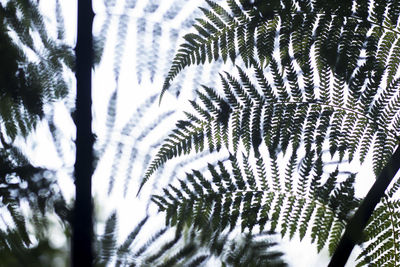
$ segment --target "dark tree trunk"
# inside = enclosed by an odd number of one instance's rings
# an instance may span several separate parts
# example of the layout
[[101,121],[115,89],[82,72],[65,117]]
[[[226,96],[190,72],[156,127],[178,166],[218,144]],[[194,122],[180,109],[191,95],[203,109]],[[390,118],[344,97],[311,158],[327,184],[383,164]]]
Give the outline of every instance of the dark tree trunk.
[[76,130],[76,158],[74,174],[76,191],[74,213],[72,227],[72,260],[71,262],[73,267],[88,267],[92,266],[93,260],[92,241],[93,233],[92,210],[91,183],[91,178],[93,171],[93,137],[92,133],[91,86],[91,74],[93,53],[92,44],[92,33],[93,13],[91,0],[78,0],[78,21],[76,53],[76,70],[77,88],[75,118]]
[[394,153],[391,158],[382,171],[371,188],[358,209],[346,227],[345,232],[342,237],[337,248],[334,253],[329,264],[330,267],[337,267],[345,265],[355,245],[362,241],[362,234],[376,206],[384,195],[385,191],[400,168],[400,145]]

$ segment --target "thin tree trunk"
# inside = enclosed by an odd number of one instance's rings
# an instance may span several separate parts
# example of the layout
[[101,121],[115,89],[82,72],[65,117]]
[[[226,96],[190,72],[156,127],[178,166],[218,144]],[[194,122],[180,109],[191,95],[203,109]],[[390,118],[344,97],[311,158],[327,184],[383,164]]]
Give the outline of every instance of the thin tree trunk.
[[359,207],[355,214],[346,227],[345,232],[342,237],[337,248],[334,253],[329,264],[329,267],[337,267],[345,265],[355,245],[362,241],[362,234],[376,206],[384,195],[385,191],[400,168],[400,145],[396,150],[387,164],[378,177]]
[[78,0],[78,21],[76,53],[76,70],[77,88],[75,117],[76,131],[76,158],[74,174],[76,191],[74,213],[72,227],[72,258],[71,262],[73,267],[88,267],[92,266],[93,262],[92,239],[93,235],[92,209],[91,184],[91,178],[93,171],[93,138],[91,125],[92,121],[91,98],[91,74],[93,53],[92,44],[92,26],[94,14],[93,13],[91,0]]

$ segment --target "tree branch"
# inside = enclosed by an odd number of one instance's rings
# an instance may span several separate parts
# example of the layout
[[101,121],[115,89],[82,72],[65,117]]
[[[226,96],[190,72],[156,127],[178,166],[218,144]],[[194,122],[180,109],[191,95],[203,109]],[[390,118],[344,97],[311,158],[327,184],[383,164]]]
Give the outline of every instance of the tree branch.
[[346,227],[345,231],[334,253],[328,266],[333,267],[344,266],[346,263],[355,245],[362,242],[362,234],[376,206],[380,201],[389,185],[400,168],[400,146],[398,146],[396,150],[386,165],[383,169],[356,212]]

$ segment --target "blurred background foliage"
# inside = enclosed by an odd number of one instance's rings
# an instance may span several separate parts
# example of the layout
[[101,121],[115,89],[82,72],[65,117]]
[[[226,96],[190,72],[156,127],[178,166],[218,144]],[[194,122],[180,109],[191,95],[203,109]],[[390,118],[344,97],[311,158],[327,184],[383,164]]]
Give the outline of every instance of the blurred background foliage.
[[56,246],[52,240],[51,231],[55,226],[68,232],[69,209],[58,185],[55,172],[41,167],[34,166],[21,149],[21,145],[45,118],[45,106],[64,98],[68,95],[70,89],[65,80],[65,70],[73,70],[74,58],[72,48],[64,42],[61,27],[57,38],[53,39],[48,33],[42,16],[39,11],[36,2],[24,0],[0,1],[0,142],[0,266],[59,266],[60,262],[64,263],[68,257],[66,247]]

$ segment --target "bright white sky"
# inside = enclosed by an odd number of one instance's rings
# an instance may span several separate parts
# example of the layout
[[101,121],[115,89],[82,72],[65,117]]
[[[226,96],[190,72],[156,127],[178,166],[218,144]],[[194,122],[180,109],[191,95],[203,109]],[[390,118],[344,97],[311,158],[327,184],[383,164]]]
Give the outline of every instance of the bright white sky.
[[[149,146],[154,145],[154,140],[159,140],[171,127],[178,118],[183,118],[178,112],[187,107],[187,101],[181,100],[193,98],[191,89],[198,83],[213,86],[217,80],[216,70],[209,66],[201,73],[195,68],[189,71],[177,82],[183,85],[179,100],[169,94],[165,96],[160,107],[153,104],[151,112],[141,119],[129,137],[122,134],[123,128],[135,113],[136,108],[151,96],[159,93],[172,56],[171,51],[175,50],[181,39],[171,42],[173,34],[183,35],[190,26],[182,23],[195,12],[199,15],[197,7],[205,1],[198,0],[154,1],[161,4],[155,13],[144,12],[145,6],[152,1],[140,0],[130,2],[136,4],[135,8],[128,11],[124,8],[123,1],[117,1],[118,5],[108,11],[113,14],[111,21],[104,58],[99,66],[95,69],[93,77],[93,127],[100,144],[95,147],[100,150],[104,145],[109,145],[101,157],[93,178],[93,194],[98,205],[96,212],[100,220],[104,220],[113,209],[117,208],[120,226],[119,233],[121,238],[125,237],[145,214],[147,197],[136,198],[136,192],[140,176],[144,171]],[[28,141],[34,163],[58,170],[59,183],[67,200],[72,198],[74,191],[71,177],[74,158],[73,140],[75,135],[73,123],[65,106],[72,107],[74,103],[73,94],[65,103],[59,103],[55,105],[56,120],[64,139],[60,147],[62,158],[58,155],[46,126],[41,127]],[[285,241],[283,245],[288,262],[294,266],[324,266],[328,263],[327,251],[317,255],[315,246],[306,241],[301,243],[296,239],[289,242]],[[127,25],[127,34],[124,50],[118,50],[122,53],[121,69],[118,84],[115,79],[114,72],[116,50],[118,17],[125,12],[130,18]],[[60,1],[63,8],[67,39],[70,44],[74,44],[76,37],[76,1]],[[154,58],[152,34],[168,8],[174,3],[183,8],[174,19],[161,24],[161,35],[159,41],[159,58]],[[115,128],[110,137],[109,143],[103,144],[107,138],[107,111],[108,101],[118,86]],[[94,0],[94,8],[96,15],[94,23],[94,33],[98,34],[106,16],[106,9],[101,0]],[[177,110],[174,114],[168,117],[139,143],[135,141],[140,135],[142,130],[148,128],[158,115]],[[124,189],[126,171],[130,158],[130,152],[134,147],[138,150],[126,197],[121,193]],[[111,195],[107,194],[114,153],[121,147],[121,162],[113,174],[116,182]],[[40,0],[40,6],[45,15],[48,25],[54,25],[54,0]],[[363,168],[362,180],[357,184],[361,185],[359,195],[365,195],[373,180],[370,170]],[[152,73],[146,68],[153,64],[157,67],[153,82],[150,78]],[[137,37],[137,28],[145,20],[147,28]],[[139,64],[143,68],[140,85],[138,70]],[[72,75],[70,81],[71,88],[75,88],[75,82]],[[144,196],[150,192],[151,185],[144,189]],[[164,170],[167,178],[172,174],[172,170]],[[99,225],[98,231],[102,231],[103,226]],[[145,19],[138,23],[138,18]]]

